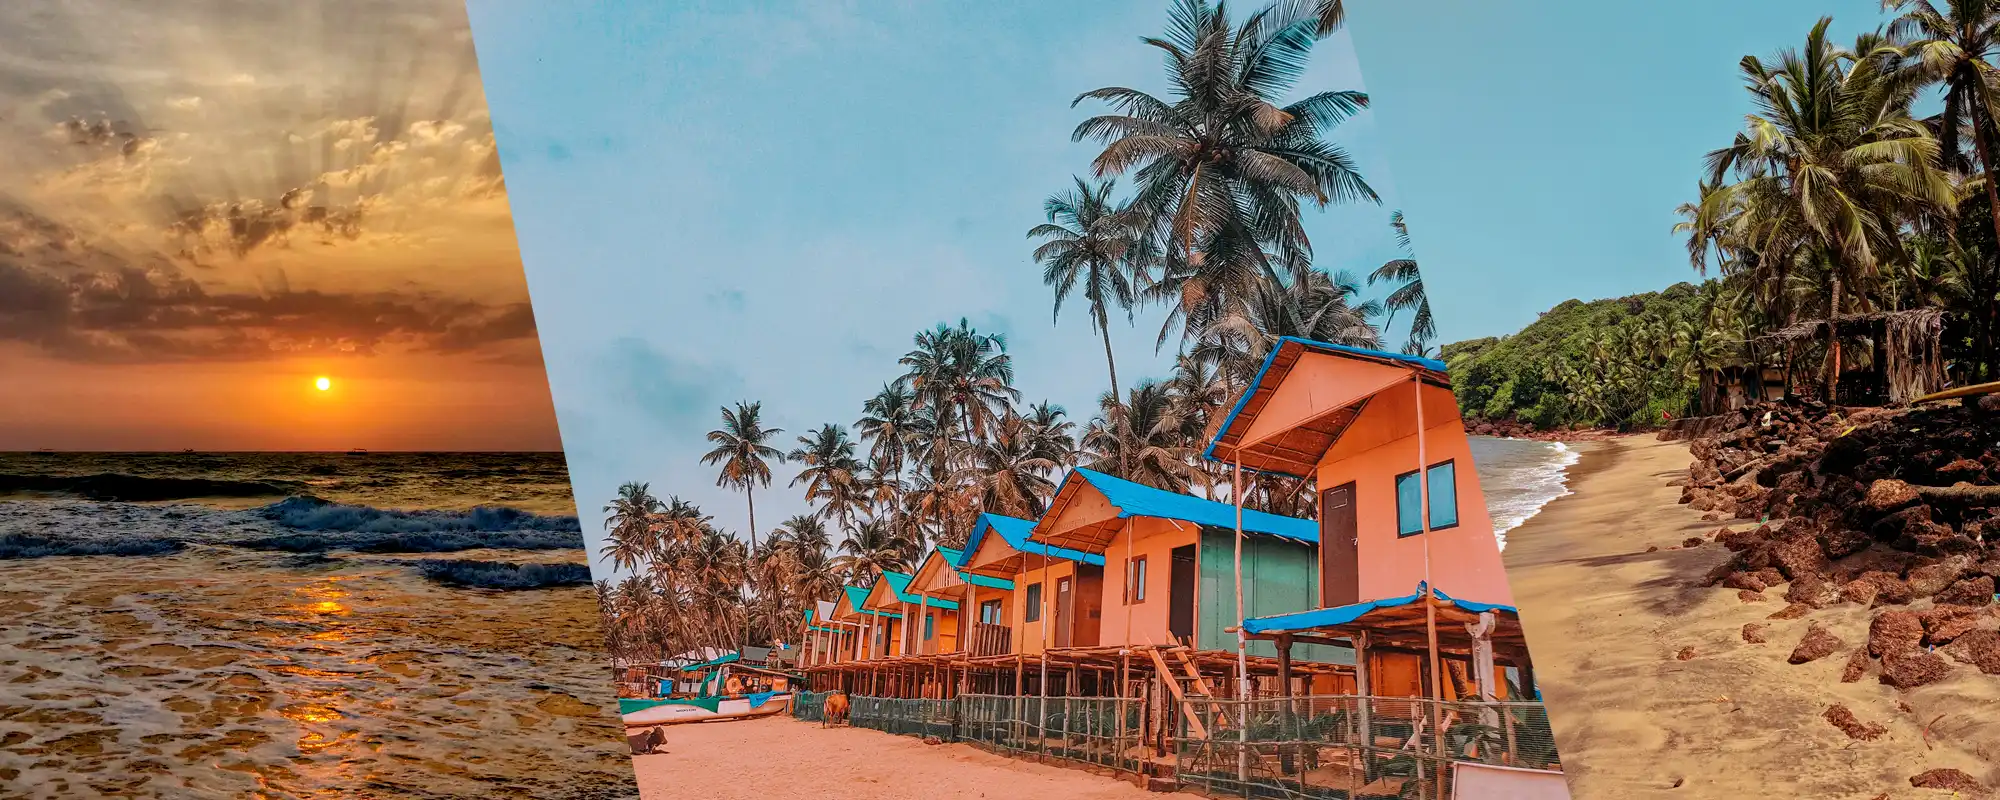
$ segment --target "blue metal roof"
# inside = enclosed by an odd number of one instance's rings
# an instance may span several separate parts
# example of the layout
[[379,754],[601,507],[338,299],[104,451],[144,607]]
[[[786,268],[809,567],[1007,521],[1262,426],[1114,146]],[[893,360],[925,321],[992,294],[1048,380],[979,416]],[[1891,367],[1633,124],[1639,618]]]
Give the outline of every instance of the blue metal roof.
[[[1300,632],[1352,623],[1377,610],[1413,605],[1421,601],[1426,589],[1426,584],[1421,581],[1413,594],[1329,608],[1318,609],[1244,620],[1244,631],[1253,634]],[[1440,590],[1435,593],[1440,603],[1475,613],[1498,611],[1518,616],[1517,608],[1511,606],[1482,603],[1451,598]]]
[[988,531],[996,532],[1012,547],[1018,551],[1074,561],[1090,565],[1103,566],[1105,562],[1103,557],[1065,548],[1053,547],[1043,543],[1030,541],[1028,537],[1035,525],[1034,521],[989,513],[981,514],[968,537],[966,547],[957,566],[963,568],[966,562],[978,549]]
[[1280,350],[1288,343],[1295,343],[1313,350],[1388,360],[1441,373],[1448,373],[1448,365],[1443,361],[1417,356],[1342,345],[1290,336],[1280,338],[1271,348],[1259,369],[1248,385],[1250,388],[1243,392],[1204,450],[1204,459],[1222,462],[1214,456],[1215,449],[1255,391],[1255,387],[1261,384]]
[[[1071,477],[1081,477],[1105,496],[1108,501],[1120,509],[1119,518],[1152,517],[1191,522],[1196,524],[1234,530],[1236,523],[1236,508],[1233,504],[1167,491],[1084,468],[1075,468]],[[1311,520],[1282,516],[1245,508],[1242,512],[1242,529],[1246,532],[1261,533],[1313,544],[1318,542],[1317,524]]]
[[954,610],[959,607],[955,601],[939,599],[926,599],[906,590],[913,577],[913,575],[885,570],[881,574],[881,579],[886,581],[899,602],[926,605],[932,608]]

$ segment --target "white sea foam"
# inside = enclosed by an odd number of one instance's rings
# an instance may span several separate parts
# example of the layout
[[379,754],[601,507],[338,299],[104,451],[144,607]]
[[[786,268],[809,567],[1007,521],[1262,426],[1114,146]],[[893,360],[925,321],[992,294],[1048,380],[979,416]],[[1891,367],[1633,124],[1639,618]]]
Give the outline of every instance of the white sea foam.
[[1554,499],[1569,494],[1567,469],[1580,458],[1580,453],[1562,443],[1491,437],[1473,437],[1474,462],[1501,550],[1506,547],[1506,533],[1524,523]]

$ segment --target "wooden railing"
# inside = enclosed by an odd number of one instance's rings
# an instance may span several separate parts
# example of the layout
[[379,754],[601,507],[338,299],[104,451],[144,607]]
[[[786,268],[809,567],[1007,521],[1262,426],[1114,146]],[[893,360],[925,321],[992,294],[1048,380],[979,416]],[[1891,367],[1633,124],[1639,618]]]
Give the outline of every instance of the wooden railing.
[[982,623],[970,624],[966,640],[968,644],[967,650],[971,656],[1003,655],[1011,652],[1011,629],[1007,626]]

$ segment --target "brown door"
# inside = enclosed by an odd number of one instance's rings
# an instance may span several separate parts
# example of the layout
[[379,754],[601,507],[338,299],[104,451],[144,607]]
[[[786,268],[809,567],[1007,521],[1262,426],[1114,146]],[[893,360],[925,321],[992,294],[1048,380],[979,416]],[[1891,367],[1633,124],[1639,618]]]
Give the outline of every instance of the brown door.
[[1188,642],[1193,635],[1195,618],[1196,582],[1196,545],[1186,545],[1171,550],[1169,598],[1169,633],[1179,641]]
[[1072,642],[1072,634],[1074,626],[1072,580],[1067,577],[1057,579],[1055,623],[1057,627],[1053,639],[1056,647],[1070,647]]
[[1350,482],[1324,491],[1321,496],[1320,521],[1320,538],[1322,582],[1321,607],[1336,607],[1359,602],[1358,528],[1355,504],[1355,484]]

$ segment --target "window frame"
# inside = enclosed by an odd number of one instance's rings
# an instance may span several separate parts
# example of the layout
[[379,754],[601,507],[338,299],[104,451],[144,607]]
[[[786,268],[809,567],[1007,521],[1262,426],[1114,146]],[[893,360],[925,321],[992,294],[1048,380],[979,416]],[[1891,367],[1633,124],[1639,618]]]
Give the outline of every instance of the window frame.
[[1137,555],[1126,559],[1125,564],[1123,605],[1145,604],[1148,563],[1148,555]]
[[1035,582],[1024,587],[1024,613],[1023,624],[1040,623],[1044,617],[1042,606],[1046,599],[1042,582]]
[[[1461,523],[1458,487],[1456,479],[1456,458],[1451,458],[1430,464],[1419,470],[1407,471],[1396,475],[1392,481],[1392,493],[1397,511],[1397,535],[1399,539],[1422,535],[1426,527],[1432,532],[1448,530],[1458,527]],[[1451,467],[1451,502],[1452,522],[1442,525],[1430,524],[1433,508],[1436,504],[1437,493],[1430,490],[1434,473],[1438,468]],[[1405,532],[1401,501],[1401,486],[1404,479],[1422,474],[1422,483],[1418,503],[1420,516],[1416,530]]]

